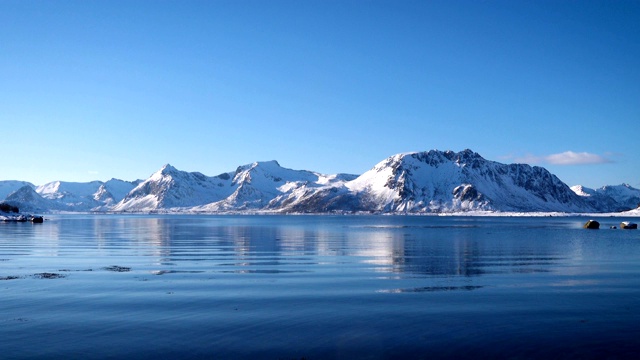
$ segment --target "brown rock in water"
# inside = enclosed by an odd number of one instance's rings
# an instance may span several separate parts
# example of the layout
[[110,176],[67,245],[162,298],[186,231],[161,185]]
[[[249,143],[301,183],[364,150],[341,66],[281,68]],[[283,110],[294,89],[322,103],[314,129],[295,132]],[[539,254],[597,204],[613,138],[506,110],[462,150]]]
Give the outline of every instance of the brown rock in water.
[[621,222],[620,227],[622,229],[637,229],[637,224],[629,222]]
[[590,220],[586,222],[583,227],[586,229],[599,229],[600,225],[598,221],[594,220]]

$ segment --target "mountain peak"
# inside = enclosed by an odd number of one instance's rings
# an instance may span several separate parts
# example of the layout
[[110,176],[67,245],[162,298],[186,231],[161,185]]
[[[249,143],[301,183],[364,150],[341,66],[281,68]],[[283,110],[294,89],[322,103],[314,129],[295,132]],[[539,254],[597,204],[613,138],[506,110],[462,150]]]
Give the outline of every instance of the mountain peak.
[[473,150],[467,148],[459,152],[458,155],[459,156],[466,158],[482,158],[478,153],[473,151]]
[[168,163],[167,163],[159,170],[162,172],[172,172],[177,171],[177,169]]
[[457,163],[468,163],[473,161],[484,160],[484,158],[477,153],[469,149],[465,149],[456,153],[456,152],[449,150],[440,153],[448,159]]
[[151,176],[159,176],[161,177],[169,175],[174,175],[180,171],[168,163],[163,166],[155,173]]
[[258,161],[253,163],[252,166],[254,168],[260,166],[260,167],[271,168],[279,168],[281,167],[279,163],[275,160],[272,160],[268,161]]
[[258,169],[270,171],[276,169],[280,169],[281,167],[276,160],[269,161],[258,161],[250,164],[238,166],[235,172],[235,177],[242,173],[247,171],[252,172]]

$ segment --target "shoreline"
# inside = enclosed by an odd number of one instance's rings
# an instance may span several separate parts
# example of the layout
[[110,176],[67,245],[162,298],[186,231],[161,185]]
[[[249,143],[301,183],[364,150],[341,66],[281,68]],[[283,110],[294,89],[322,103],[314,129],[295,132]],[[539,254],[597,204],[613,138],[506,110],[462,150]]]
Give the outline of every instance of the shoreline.
[[[508,212],[486,211],[478,211],[442,213],[395,213],[373,212],[346,212],[292,213],[269,211],[230,211],[210,212],[190,211],[172,210],[131,211],[50,211],[41,213],[48,215],[180,215],[231,216],[342,216],[423,216],[428,217],[432,216],[445,217],[449,216],[456,217],[584,217],[609,218],[640,217],[640,210],[637,209],[626,212],[616,213],[574,213],[552,212]],[[6,221],[5,218],[22,216],[31,217],[42,217],[38,215],[23,214],[4,216],[0,214],[0,221]]]

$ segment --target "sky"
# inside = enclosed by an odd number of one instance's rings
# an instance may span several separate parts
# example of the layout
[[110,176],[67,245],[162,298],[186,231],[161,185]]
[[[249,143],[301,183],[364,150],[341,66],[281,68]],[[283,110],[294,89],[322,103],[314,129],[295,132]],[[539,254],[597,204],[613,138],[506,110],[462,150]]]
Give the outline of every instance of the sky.
[[256,161],[277,160],[283,167],[321,172],[361,174],[391,155],[415,151],[472,149],[488,160],[543,166],[570,186],[579,184],[593,188],[624,183],[640,188],[640,1],[481,1],[255,0],[216,1],[118,0],[43,1],[0,0],[0,134],[4,147],[0,179],[29,181],[37,185],[53,181],[131,180],[144,179],[168,163],[183,171],[197,171],[213,176]]

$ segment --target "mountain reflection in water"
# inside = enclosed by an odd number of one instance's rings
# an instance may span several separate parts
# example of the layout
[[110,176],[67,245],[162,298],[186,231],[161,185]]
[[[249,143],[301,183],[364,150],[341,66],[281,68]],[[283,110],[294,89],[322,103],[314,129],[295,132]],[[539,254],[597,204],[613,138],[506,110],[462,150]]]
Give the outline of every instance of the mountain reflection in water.
[[[0,282],[4,305],[0,317],[0,345],[7,358],[110,358],[133,357],[176,358],[369,358],[516,357],[629,357],[637,355],[640,317],[640,240],[636,231],[582,230],[583,218],[504,218],[408,216],[270,216],[136,215],[51,215],[44,224],[0,224]],[[620,219],[597,219],[605,226]],[[40,346],[29,345],[37,338]]]

